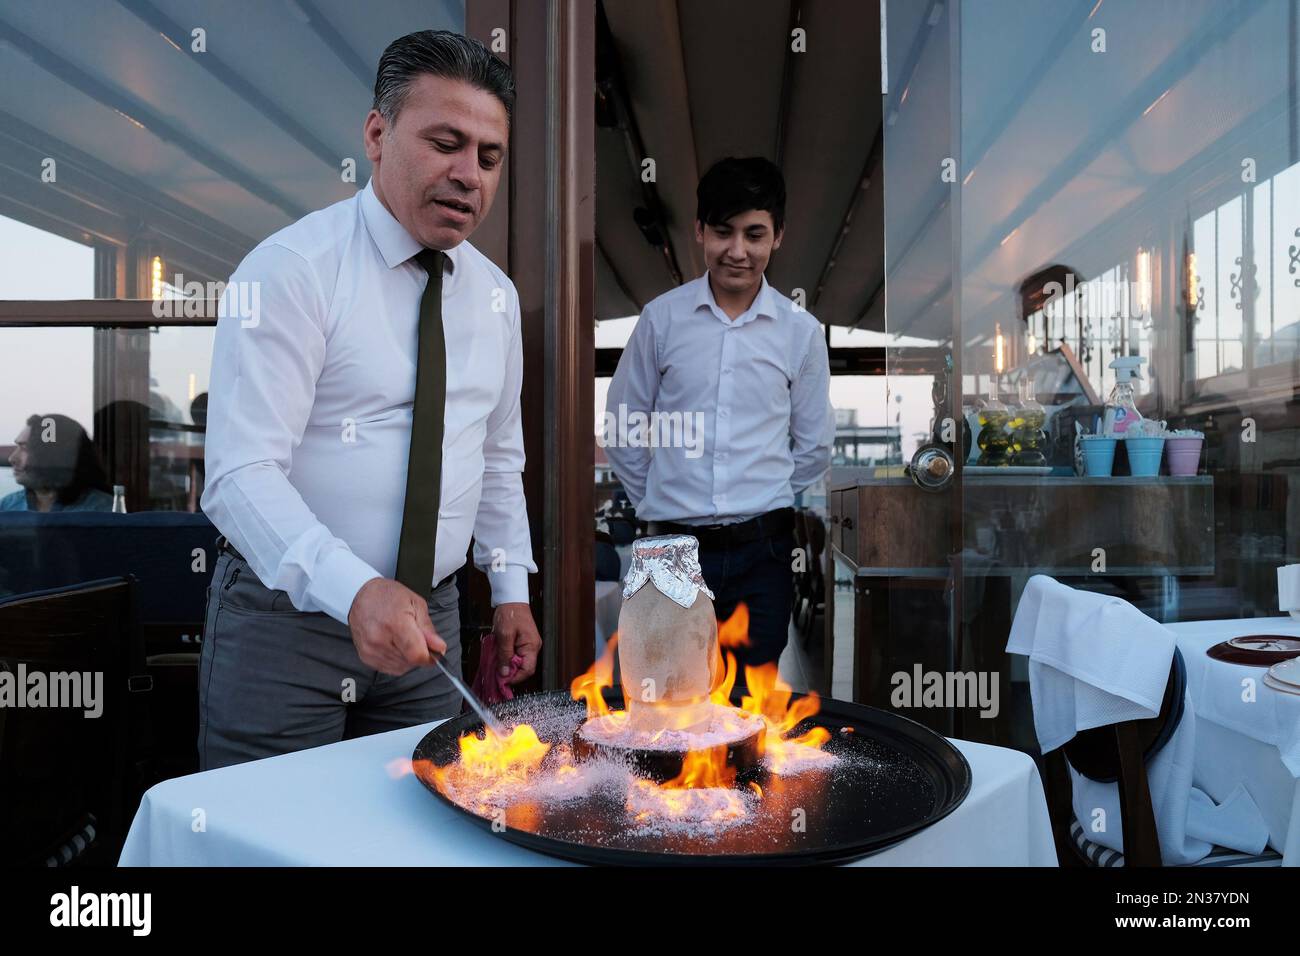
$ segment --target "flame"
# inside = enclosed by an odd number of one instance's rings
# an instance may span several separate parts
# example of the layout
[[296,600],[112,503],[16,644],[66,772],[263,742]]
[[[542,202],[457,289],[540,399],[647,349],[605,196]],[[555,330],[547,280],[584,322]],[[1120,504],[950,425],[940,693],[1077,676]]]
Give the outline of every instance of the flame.
[[719,631],[718,640],[720,648],[750,647],[750,640],[748,635],[749,623],[749,613],[746,603],[739,602],[731,616],[726,621],[719,623]]
[[398,779],[416,772],[411,758],[402,757],[392,759],[385,765],[385,769],[391,779]]
[[777,665],[773,663],[756,667],[745,667],[748,694],[742,698],[742,709],[762,717],[769,727],[765,748],[765,763],[769,771],[778,776],[815,766],[823,766],[833,761],[833,757],[820,749],[831,739],[830,730],[816,725],[797,737],[787,737],[802,721],[820,712],[820,697],[814,691],[791,703],[793,689],[779,677]]
[[588,718],[606,716],[611,713],[602,693],[604,689],[613,686],[614,664],[619,635],[615,632],[608,641],[601,655],[586,672],[573,680],[570,686],[570,693],[574,700],[585,700]]
[[637,822],[646,823],[655,818],[665,818],[676,821],[721,823],[740,819],[747,815],[748,807],[741,793],[734,789],[736,769],[727,765],[725,746],[687,752],[682,768],[677,777],[658,785],[644,780],[635,780],[629,791],[628,807]]
[[[440,768],[418,761],[412,769],[450,799],[483,816],[495,816],[505,806],[529,819],[538,812],[535,801],[579,795],[591,787],[592,763],[576,763],[568,745],[543,743],[532,726],[520,723],[506,736],[466,734],[459,739],[459,760]],[[746,723],[763,727],[760,745],[771,776],[766,785],[769,792],[782,793],[781,775],[836,760],[820,750],[832,735],[819,725],[788,740],[799,724],[820,712],[820,698],[814,692],[795,700],[792,688],[779,678],[777,663],[744,667],[748,691],[738,708],[729,703],[740,670],[733,648],[750,647],[748,607],[742,602],[718,629],[718,651],[713,670],[714,684],[703,707],[717,706],[713,732],[743,731]],[[751,781],[737,785],[737,768],[727,764],[727,744],[686,751],[679,775],[661,784],[633,777],[627,789],[627,808],[634,820],[729,825],[747,817],[753,804],[764,798],[764,788]],[[619,736],[633,727],[630,710],[611,710],[602,692],[614,685],[618,637],[615,633],[591,668],[570,683],[570,696],[586,705],[587,732],[597,739]],[[651,746],[687,729],[698,708],[648,702],[644,709],[656,715],[645,744]],[[399,776],[408,770],[395,762],[388,772]]]
[[722,746],[686,752],[682,768],[677,777],[662,784],[662,789],[693,789],[713,787],[733,787],[736,775],[736,769],[727,765],[726,757],[727,747]]
[[482,815],[490,815],[493,808],[508,800],[511,795],[520,792],[540,766],[552,746],[540,741],[534,729],[529,724],[518,724],[503,738],[485,728],[485,737],[470,732],[459,737],[459,760],[442,767],[432,767],[432,779],[441,793],[464,806],[467,799],[471,804],[468,808]]
[[724,654],[725,650],[737,647],[750,647],[751,643],[748,635],[749,623],[749,612],[746,604],[740,601],[731,616],[719,625],[718,642],[718,657],[714,667],[715,683],[710,694],[710,702],[730,707],[730,697],[738,675],[735,656],[731,654]]
[[472,733],[463,734],[459,741],[460,753],[460,766],[469,773],[480,776],[498,776],[502,774],[526,774],[538,768],[551,746],[541,742],[533,728],[527,724],[521,724],[514,727],[507,737],[503,738],[490,731],[485,731],[485,736],[480,737]]

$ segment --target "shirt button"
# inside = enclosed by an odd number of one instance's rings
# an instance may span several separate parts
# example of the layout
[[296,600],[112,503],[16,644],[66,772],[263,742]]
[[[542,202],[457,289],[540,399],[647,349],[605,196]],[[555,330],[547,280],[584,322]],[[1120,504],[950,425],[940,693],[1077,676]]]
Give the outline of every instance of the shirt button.
[[723,369],[723,374],[731,374],[732,370],[730,367],[727,367]]
[[724,408],[719,409],[718,414],[721,417],[727,417],[729,413],[728,409],[724,407]]

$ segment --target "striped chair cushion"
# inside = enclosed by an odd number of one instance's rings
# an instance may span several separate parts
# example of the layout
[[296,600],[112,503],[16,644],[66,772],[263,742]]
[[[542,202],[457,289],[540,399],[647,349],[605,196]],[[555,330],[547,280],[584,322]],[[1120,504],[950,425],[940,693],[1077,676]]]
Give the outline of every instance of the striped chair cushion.
[[[1262,854],[1254,855],[1216,845],[1208,856],[1190,865],[1200,867],[1250,866],[1276,867],[1281,865],[1282,855],[1268,847]],[[1076,818],[1071,818],[1070,837],[1077,851],[1090,866],[1107,867],[1125,867],[1124,855],[1120,852],[1090,841]]]

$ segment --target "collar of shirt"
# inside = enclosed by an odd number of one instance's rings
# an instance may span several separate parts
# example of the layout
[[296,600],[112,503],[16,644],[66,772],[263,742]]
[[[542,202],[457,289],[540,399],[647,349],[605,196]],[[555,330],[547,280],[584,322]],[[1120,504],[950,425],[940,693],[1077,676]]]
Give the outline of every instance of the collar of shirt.
[[715,317],[726,325],[740,326],[744,325],[760,316],[766,316],[773,319],[777,318],[777,310],[771,288],[764,274],[761,278],[760,288],[749,308],[733,320],[717,305],[707,273],[694,281],[698,283],[694,307],[697,311],[701,308],[708,308]]
[[[363,217],[369,233],[389,269],[408,261],[424,248],[386,208],[373,191],[373,180],[369,180],[362,193],[360,201]],[[444,271],[453,273],[457,271],[458,260],[462,252],[459,246],[445,251],[447,265]]]

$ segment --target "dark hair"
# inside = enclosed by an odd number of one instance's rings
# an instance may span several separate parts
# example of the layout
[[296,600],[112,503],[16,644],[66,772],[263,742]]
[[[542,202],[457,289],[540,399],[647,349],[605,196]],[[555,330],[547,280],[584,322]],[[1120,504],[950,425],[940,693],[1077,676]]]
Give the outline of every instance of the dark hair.
[[418,75],[425,74],[464,81],[497,97],[505,108],[508,120],[512,115],[515,98],[515,86],[511,68],[492,53],[479,41],[454,32],[442,30],[426,30],[409,34],[390,43],[380,58],[375,81],[373,106],[390,124],[394,123],[409,91],[411,81]]
[[697,221],[707,225],[720,225],[736,214],[752,210],[766,211],[771,214],[775,231],[783,230],[786,192],[784,179],[780,169],[772,162],[762,157],[735,158],[727,157],[715,163],[702,177],[697,188]]
[[[56,490],[59,504],[73,504],[91,489],[108,492],[108,478],[97,450],[84,428],[72,418],[59,414],[31,415],[26,422],[30,432],[27,444],[27,471],[30,476],[28,488]],[[52,440],[43,441],[43,431],[52,424]]]

